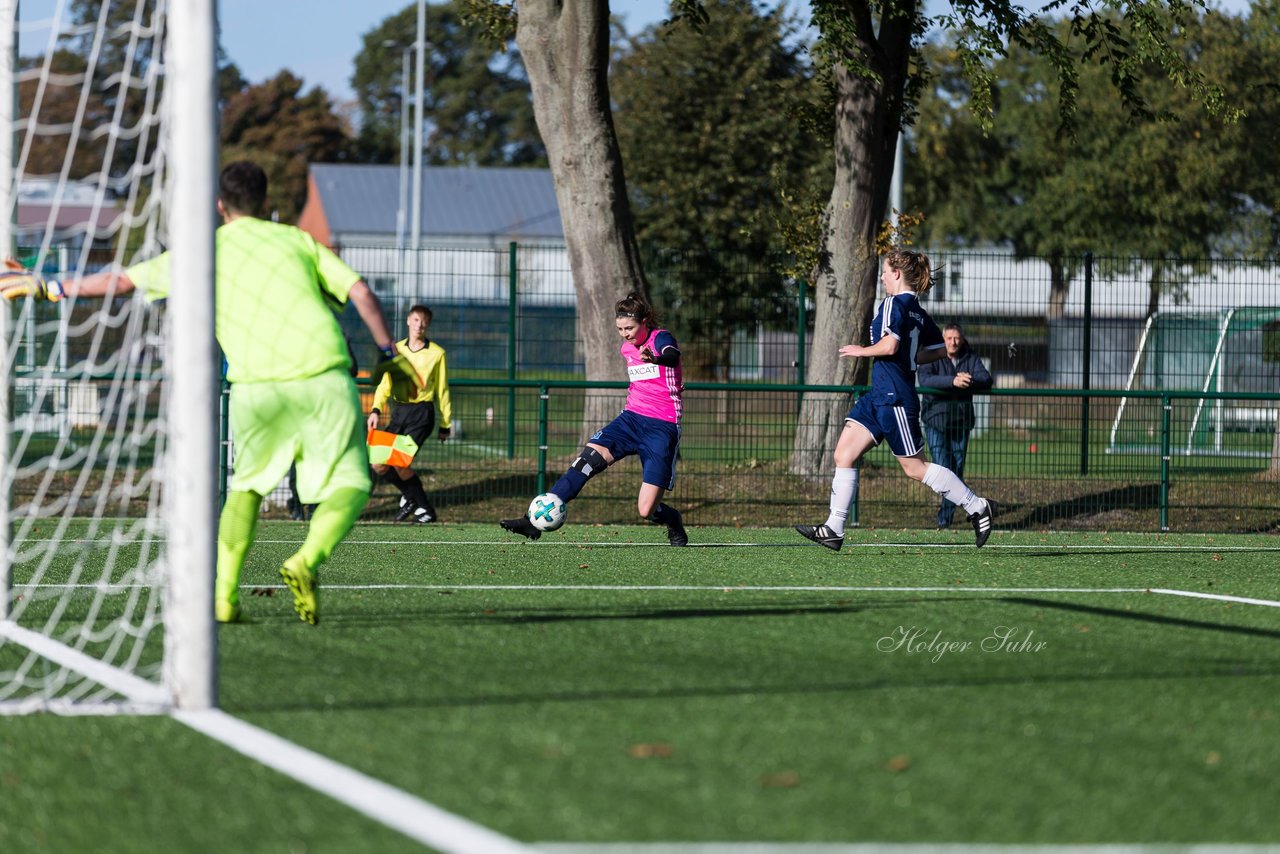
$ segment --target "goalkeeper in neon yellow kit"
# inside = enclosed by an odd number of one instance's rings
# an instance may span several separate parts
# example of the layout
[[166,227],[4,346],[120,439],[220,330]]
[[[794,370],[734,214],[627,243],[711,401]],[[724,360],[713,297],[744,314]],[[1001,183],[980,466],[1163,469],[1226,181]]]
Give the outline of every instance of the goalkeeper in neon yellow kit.
[[[393,340],[377,299],[362,278],[328,249],[299,229],[257,218],[268,188],[265,172],[255,164],[240,160],[221,172],[217,205],[224,222],[216,236],[216,336],[225,355],[231,391],[230,420],[237,453],[235,472],[219,522],[215,615],[219,622],[235,622],[240,618],[239,578],[254,535],[262,497],[276,487],[296,462],[299,497],[316,506],[303,546],[283,563],[280,572],[294,596],[296,613],[309,624],[318,622],[317,569],[346,534],[366,504],[371,489],[361,406],[349,370],[348,349],[330,304],[352,302],[386,358],[393,357]],[[27,270],[0,275],[0,293],[7,299],[118,296],[140,288],[150,301],[166,297],[170,289],[170,266],[167,253],[119,271],[108,271],[65,282],[45,281]]]

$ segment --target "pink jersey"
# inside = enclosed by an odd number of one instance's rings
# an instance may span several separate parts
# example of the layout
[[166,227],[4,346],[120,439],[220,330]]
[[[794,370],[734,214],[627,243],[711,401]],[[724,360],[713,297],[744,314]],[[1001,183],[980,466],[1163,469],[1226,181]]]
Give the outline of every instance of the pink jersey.
[[642,347],[648,346],[656,355],[659,351],[656,343],[660,335],[664,337],[663,346],[675,346],[675,339],[667,330],[654,329],[640,348],[626,341],[621,345],[621,354],[626,362],[630,385],[625,409],[640,415],[679,424],[682,410],[682,372],[680,366],[669,367],[645,361],[640,356]]

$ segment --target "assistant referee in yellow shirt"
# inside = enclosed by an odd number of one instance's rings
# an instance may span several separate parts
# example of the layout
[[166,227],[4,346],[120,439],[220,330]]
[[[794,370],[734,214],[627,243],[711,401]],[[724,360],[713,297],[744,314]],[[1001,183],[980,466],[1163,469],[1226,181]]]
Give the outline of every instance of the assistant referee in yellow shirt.
[[[438,439],[443,442],[449,438],[452,421],[452,409],[448,385],[446,354],[440,345],[429,340],[428,333],[433,317],[432,311],[424,305],[414,305],[409,311],[407,319],[408,337],[395,343],[396,354],[411,370],[392,371],[384,375],[375,392],[367,424],[369,430],[375,430],[389,400],[393,404],[387,432],[409,436],[420,447],[427,441],[436,423],[437,409],[439,417]],[[420,524],[430,523],[439,517],[426,494],[421,479],[410,466],[373,465],[374,472],[402,492],[401,510],[394,521],[408,520]]]

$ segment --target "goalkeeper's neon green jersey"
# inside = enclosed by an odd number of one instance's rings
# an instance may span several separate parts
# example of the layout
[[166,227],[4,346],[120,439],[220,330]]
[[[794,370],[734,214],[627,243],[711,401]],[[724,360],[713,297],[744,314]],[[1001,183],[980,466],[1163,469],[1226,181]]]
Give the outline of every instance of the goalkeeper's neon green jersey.
[[[244,215],[218,228],[216,235],[216,336],[227,361],[228,382],[275,382],[308,378],[336,368],[350,370],[350,354],[334,312],[346,304],[350,290],[361,277],[331,251],[301,229]],[[128,268],[125,273],[150,302],[168,296],[171,282],[168,252]]]

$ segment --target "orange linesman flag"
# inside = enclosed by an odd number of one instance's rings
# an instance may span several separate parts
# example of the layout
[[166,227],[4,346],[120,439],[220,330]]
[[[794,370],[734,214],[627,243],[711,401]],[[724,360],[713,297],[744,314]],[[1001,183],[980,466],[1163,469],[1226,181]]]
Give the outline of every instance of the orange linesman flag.
[[399,468],[410,466],[419,446],[410,436],[397,434],[375,429],[368,432],[367,437],[368,454],[370,463],[374,465],[386,465]]

